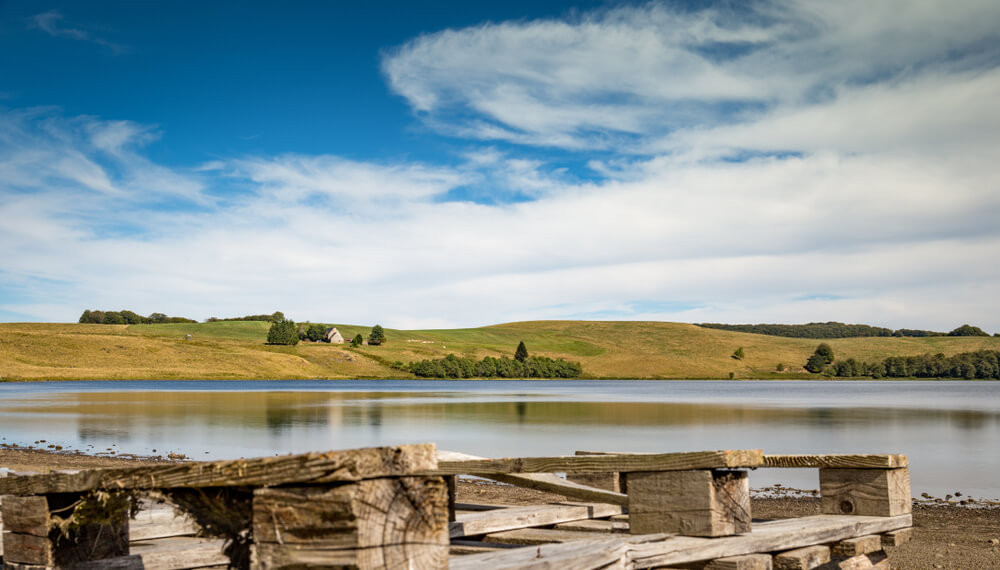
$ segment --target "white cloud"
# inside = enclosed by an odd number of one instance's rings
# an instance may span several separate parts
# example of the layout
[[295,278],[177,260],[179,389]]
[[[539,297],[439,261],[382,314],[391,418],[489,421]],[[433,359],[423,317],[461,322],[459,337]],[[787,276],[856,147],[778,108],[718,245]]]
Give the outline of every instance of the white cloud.
[[55,9],[32,16],[32,25],[53,37],[58,37],[90,42],[107,47],[114,53],[118,54],[124,51],[124,47],[84,29],[63,26],[64,15]]
[[[1000,331],[1000,307],[991,292],[1000,289],[1000,174],[1000,120],[993,110],[1000,96],[994,3],[870,2],[787,1],[757,4],[751,12],[718,8],[683,12],[658,5],[594,12],[575,19],[499,23],[421,36],[384,58],[384,69],[391,84],[430,125],[469,140],[453,166],[395,159],[375,161],[297,154],[219,157],[188,169],[168,168],[149,159],[145,149],[160,136],[154,127],[93,117],[65,118],[54,111],[0,112],[0,244],[5,282],[34,295],[0,307],[49,319],[58,306],[70,321],[84,308],[121,308],[202,318],[284,310],[291,318],[397,326],[467,326],[515,320],[601,314],[637,319],[795,322],[841,320],[895,327],[950,329],[964,321]],[[564,157],[592,165],[592,171],[565,170]],[[480,140],[502,140],[528,146],[483,146]],[[537,144],[562,147],[570,152],[539,153]],[[177,201],[190,206],[163,212],[163,201]]]

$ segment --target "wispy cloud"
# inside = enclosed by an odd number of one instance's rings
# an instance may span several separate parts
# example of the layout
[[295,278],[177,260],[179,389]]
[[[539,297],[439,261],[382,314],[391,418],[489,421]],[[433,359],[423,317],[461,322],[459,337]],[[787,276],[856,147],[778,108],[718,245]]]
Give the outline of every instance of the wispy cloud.
[[64,38],[94,43],[106,47],[117,55],[125,51],[124,46],[110,41],[90,31],[75,27],[71,27],[64,22],[65,18],[63,14],[55,9],[33,16],[31,20],[33,26],[54,37]]

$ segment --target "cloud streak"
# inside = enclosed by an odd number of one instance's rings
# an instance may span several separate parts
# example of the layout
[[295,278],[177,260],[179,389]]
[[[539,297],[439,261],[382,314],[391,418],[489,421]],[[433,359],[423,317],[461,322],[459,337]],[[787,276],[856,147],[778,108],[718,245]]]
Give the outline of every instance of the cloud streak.
[[54,9],[31,17],[32,25],[53,37],[69,39],[88,42],[103,46],[109,49],[115,54],[119,54],[125,51],[124,46],[114,43],[83,29],[64,26],[64,14]]

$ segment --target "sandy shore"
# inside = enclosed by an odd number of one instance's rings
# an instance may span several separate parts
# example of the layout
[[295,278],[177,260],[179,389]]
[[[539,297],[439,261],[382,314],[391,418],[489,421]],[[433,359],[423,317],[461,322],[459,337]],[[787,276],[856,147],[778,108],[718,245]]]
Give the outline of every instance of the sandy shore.
[[[964,506],[955,501],[946,502],[941,498],[914,503],[914,539],[905,545],[887,548],[892,566],[903,569],[1000,569],[1000,506],[980,504]],[[76,453],[55,453],[43,450],[0,448],[0,467],[19,472],[47,472],[52,470],[120,467],[167,462],[157,458],[95,456]],[[533,504],[564,500],[561,496],[501,485],[462,480],[458,486],[459,502],[511,504]],[[793,492],[769,489],[767,493],[756,493],[752,501],[754,519],[787,518],[819,514],[819,499],[812,497],[803,497]]]

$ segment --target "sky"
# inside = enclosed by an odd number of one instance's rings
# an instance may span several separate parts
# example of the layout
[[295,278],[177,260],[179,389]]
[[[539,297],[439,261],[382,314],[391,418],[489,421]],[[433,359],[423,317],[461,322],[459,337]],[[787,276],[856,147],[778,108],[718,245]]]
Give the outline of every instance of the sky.
[[965,323],[1000,332],[1000,2],[993,0],[764,0],[704,2],[57,2],[0,0],[0,321],[76,321],[83,309],[128,310],[203,319],[282,311],[292,320],[425,328],[468,327],[523,320],[564,319],[753,323],[837,321],[946,331]]

